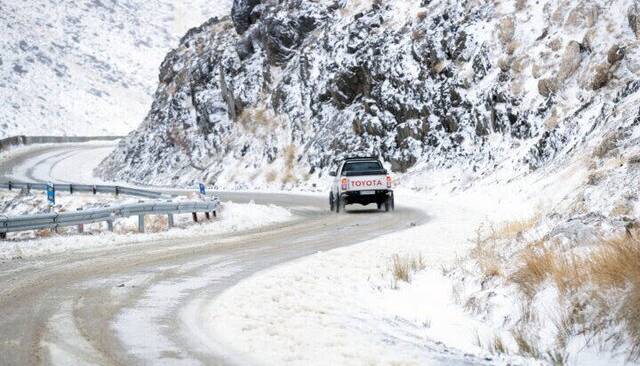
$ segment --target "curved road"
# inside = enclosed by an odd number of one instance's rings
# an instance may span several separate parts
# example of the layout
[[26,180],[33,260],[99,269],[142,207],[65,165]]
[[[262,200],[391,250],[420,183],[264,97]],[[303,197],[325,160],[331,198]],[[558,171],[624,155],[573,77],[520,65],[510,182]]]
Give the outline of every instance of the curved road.
[[[257,272],[314,253],[352,244],[425,221],[425,214],[399,206],[395,213],[388,214],[370,210],[359,210],[340,215],[329,213],[324,198],[291,194],[220,193],[222,200],[277,204],[291,209],[297,218],[293,221],[230,235],[191,237],[143,243],[132,241],[131,245],[97,251],[68,253],[30,260],[17,259],[0,264],[0,365],[76,365],[87,364],[110,365],[194,365],[243,364],[230,350],[216,347],[216,340],[208,337],[204,324],[206,316],[199,310],[226,289]],[[50,177],[59,181],[63,179],[54,175],[51,168],[68,160],[82,158],[106,145],[71,145],[43,146],[21,154],[12,154],[11,159],[0,163],[0,181],[4,179],[19,167],[27,178],[42,180]],[[24,168],[26,163],[35,165]]]

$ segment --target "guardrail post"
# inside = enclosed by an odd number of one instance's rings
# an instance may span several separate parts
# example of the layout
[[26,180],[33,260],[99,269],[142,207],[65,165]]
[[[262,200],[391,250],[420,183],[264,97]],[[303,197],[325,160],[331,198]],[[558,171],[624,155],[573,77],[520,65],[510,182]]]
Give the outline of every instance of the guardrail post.
[[198,222],[198,219],[197,214],[198,213],[194,212],[193,211],[192,216],[194,222]]
[[69,187],[69,192],[72,196],[73,192],[73,184],[70,184]]
[[119,194],[119,187],[117,186],[115,186],[115,195],[118,196]]
[[140,233],[144,233],[145,231],[145,226],[144,215],[139,215],[138,218],[139,231]]
[[215,211],[213,211],[213,216],[214,218],[217,217],[217,212]]
[[205,216],[208,221],[209,219],[210,221],[211,217],[209,212],[205,212]]
[[113,232],[114,230],[113,221],[109,220],[108,222],[107,220],[108,231]]
[[5,232],[1,233],[0,234],[0,238],[1,240],[5,240],[7,237],[7,233],[3,233]]
[[169,228],[173,228],[174,226],[174,218],[173,214],[169,213],[168,216],[168,224]]
[[10,180],[8,183],[8,188],[11,192],[13,184]]
[[97,193],[97,188],[95,185],[92,187],[92,191],[95,196]]
[[[79,234],[83,234],[84,232],[84,224],[82,223],[78,225],[78,232]],[[83,211],[83,209],[82,208],[78,208],[77,211]]]

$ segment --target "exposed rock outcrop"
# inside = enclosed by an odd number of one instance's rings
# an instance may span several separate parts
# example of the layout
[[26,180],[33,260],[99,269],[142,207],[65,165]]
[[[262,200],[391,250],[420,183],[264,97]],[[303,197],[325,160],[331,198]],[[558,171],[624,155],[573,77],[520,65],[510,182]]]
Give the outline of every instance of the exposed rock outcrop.
[[[170,184],[200,180],[236,187],[313,183],[323,176],[340,156],[358,154],[380,155],[397,173],[420,167],[462,166],[474,172],[490,171],[498,160],[513,159],[535,168],[565,142],[556,131],[547,131],[548,126],[561,130],[573,112],[586,108],[601,108],[609,100],[590,93],[606,87],[617,67],[626,60],[624,48],[602,49],[603,39],[612,36],[594,25],[607,5],[602,0],[585,11],[589,19],[582,21],[577,1],[571,1],[574,11],[566,14],[561,4],[551,3],[544,7],[551,21],[547,24],[517,22],[530,17],[515,14],[501,15],[494,3],[432,3],[428,1],[370,2],[291,0],[273,1],[235,0],[231,17],[213,20],[187,33],[179,47],[168,55],[160,70],[160,83],[154,103],[146,121],[102,164],[101,173],[111,177]],[[565,28],[572,34],[588,30],[587,42],[572,41],[562,36]],[[530,2],[520,2],[518,13],[527,14],[541,10]],[[508,146],[532,146],[513,156]],[[553,108],[557,103],[566,103],[569,97],[576,108]],[[598,68],[604,57],[607,61],[602,69]]]

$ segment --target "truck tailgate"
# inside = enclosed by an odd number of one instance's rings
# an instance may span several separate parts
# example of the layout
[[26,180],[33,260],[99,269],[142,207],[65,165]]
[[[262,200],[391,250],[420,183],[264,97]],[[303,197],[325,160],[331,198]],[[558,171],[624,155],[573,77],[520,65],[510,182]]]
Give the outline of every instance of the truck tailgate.
[[343,190],[350,191],[367,191],[384,190],[389,189],[390,181],[388,185],[387,176],[383,175],[376,175],[374,176],[358,176],[346,177],[342,178],[341,184]]

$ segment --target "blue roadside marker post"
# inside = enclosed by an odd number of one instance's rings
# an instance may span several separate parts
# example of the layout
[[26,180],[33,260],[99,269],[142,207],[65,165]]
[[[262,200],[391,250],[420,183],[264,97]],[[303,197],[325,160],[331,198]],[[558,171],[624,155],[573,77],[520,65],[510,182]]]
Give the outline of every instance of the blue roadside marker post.
[[[52,183],[48,182],[46,186],[47,191],[47,195],[49,210],[50,213],[53,212],[53,208],[55,205],[55,187]],[[57,233],[57,228],[56,226],[53,230]]]
[[[206,188],[204,184],[203,183],[199,183],[198,188],[199,186],[199,192],[202,198],[204,198],[206,194]],[[192,216],[194,222],[198,222],[198,220],[197,213],[193,211]]]
[[[206,196],[206,187],[203,183],[199,183],[199,192],[202,198],[205,198]],[[211,215],[209,212],[205,212],[205,216],[207,220],[210,220],[211,219]],[[197,222],[197,217],[195,212],[193,215],[195,221]]]
[[52,208],[55,206],[55,188],[53,184],[54,183],[47,183],[47,196],[49,207]]

